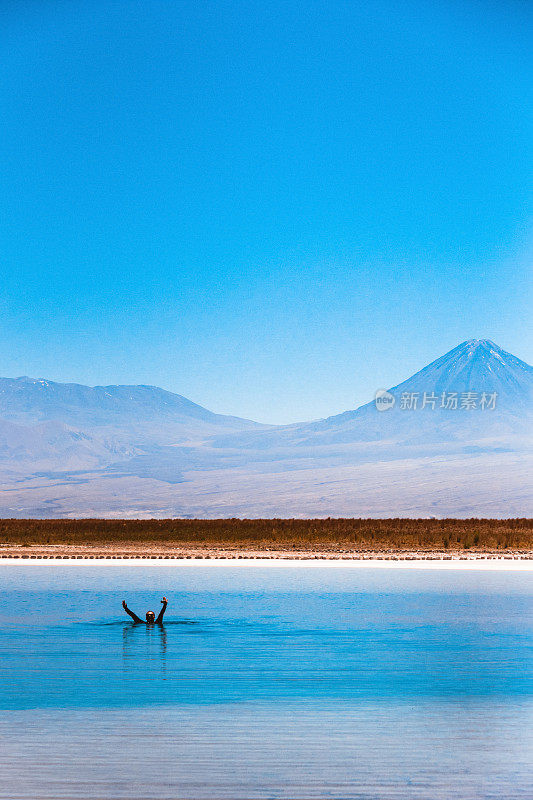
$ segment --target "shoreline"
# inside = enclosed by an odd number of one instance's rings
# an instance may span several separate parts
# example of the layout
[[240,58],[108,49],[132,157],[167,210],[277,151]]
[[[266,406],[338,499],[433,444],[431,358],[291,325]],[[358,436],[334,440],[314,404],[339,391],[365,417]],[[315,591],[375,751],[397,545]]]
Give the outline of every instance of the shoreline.
[[122,552],[111,547],[47,546],[21,547],[0,545],[0,566],[31,564],[37,566],[84,565],[88,562],[100,566],[149,566],[276,567],[399,568],[505,570],[533,571],[533,553],[529,551],[503,553],[491,552],[461,552],[445,553],[438,551],[340,552],[278,551],[273,552],[242,550],[228,551],[215,548],[189,550],[184,548],[173,552],[157,552],[155,548],[148,552],[131,549]]
[[99,567],[105,566],[186,567],[199,567],[242,568],[247,567],[292,568],[391,569],[459,570],[485,571],[533,572],[533,559],[517,560],[493,558],[485,560],[479,559],[459,559],[450,561],[430,559],[400,560],[360,559],[346,560],[304,559],[274,559],[266,563],[261,559],[248,558],[236,561],[211,558],[204,559],[201,564],[187,559],[169,558],[164,560],[154,559],[125,558],[114,560],[105,558],[95,559],[75,559],[71,558],[59,559],[6,559],[0,557],[0,566],[24,566],[30,564],[34,566],[86,566],[88,561]]

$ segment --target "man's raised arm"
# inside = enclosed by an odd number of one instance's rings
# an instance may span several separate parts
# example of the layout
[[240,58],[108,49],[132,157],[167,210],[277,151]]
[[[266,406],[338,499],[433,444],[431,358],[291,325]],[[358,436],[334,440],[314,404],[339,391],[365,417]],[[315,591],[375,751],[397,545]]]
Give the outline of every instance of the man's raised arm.
[[165,613],[168,602],[167,598],[163,596],[162,603],[162,607],[156,620],[156,624],[161,624],[163,621],[163,617]]
[[142,623],[143,621],[132,611],[127,607],[126,602],[127,601],[123,600],[122,605],[127,614],[131,617],[134,622],[138,623]]

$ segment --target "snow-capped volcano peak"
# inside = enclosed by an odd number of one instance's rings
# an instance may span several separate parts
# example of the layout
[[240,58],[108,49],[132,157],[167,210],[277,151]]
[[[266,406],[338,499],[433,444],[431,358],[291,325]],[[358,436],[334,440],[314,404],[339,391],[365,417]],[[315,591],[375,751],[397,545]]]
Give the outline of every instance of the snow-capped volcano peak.
[[484,392],[497,393],[501,404],[517,407],[530,406],[533,395],[533,368],[488,339],[471,339],[460,344],[400,384],[390,389],[392,393],[407,391],[460,392]]
[[458,348],[467,347],[472,349],[476,349],[480,347],[488,348],[497,351],[502,349],[490,339],[469,339],[459,345],[458,344]]

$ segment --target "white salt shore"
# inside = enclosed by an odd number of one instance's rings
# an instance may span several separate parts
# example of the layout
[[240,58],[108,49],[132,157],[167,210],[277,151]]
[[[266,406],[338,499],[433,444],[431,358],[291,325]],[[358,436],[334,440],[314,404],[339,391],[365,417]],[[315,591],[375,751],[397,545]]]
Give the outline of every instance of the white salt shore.
[[91,564],[101,566],[116,566],[120,565],[144,567],[158,566],[232,568],[239,567],[300,568],[364,569],[372,568],[387,569],[469,570],[483,570],[533,571],[533,559],[516,557],[451,558],[447,559],[341,559],[316,558],[310,559],[268,558],[163,558],[24,558],[0,558],[0,566],[25,566],[29,565],[44,566],[75,566]]

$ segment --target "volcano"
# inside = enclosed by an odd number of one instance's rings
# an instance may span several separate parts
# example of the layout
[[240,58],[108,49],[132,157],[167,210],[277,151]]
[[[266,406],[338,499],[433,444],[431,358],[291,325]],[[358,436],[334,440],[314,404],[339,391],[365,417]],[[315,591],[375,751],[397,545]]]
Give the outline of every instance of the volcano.
[[[376,398],[385,397],[386,403],[380,408],[376,399],[356,409],[321,420],[216,439],[219,446],[231,443],[235,446],[262,450],[296,448],[300,450],[312,449],[316,456],[335,446],[350,445],[351,458],[357,459],[357,450],[365,460],[382,457],[385,452],[391,457],[406,457],[406,448],[416,446],[418,452],[437,453],[441,444],[443,452],[450,452],[449,445],[454,444],[456,452],[473,447],[490,450],[505,448],[521,450],[531,444],[533,416],[533,368],[487,339],[472,339],[461,344],[396,386],[376,392]],[[375,450],[368,449],[372,442]]]
[[325,441],[329,440],[372,441],[396,440],[400,445],[412,442],[434,442],[482,440],[513,438],[530,437],[533,403],[533,368],[487,339],[473,339],[462,343],[403,382],[389,389],[387,393],[392,399],[385,411],[379,410],[375,400],[356,410],[346,412],[310,426],[303,426],[303,430],[325,435]]

